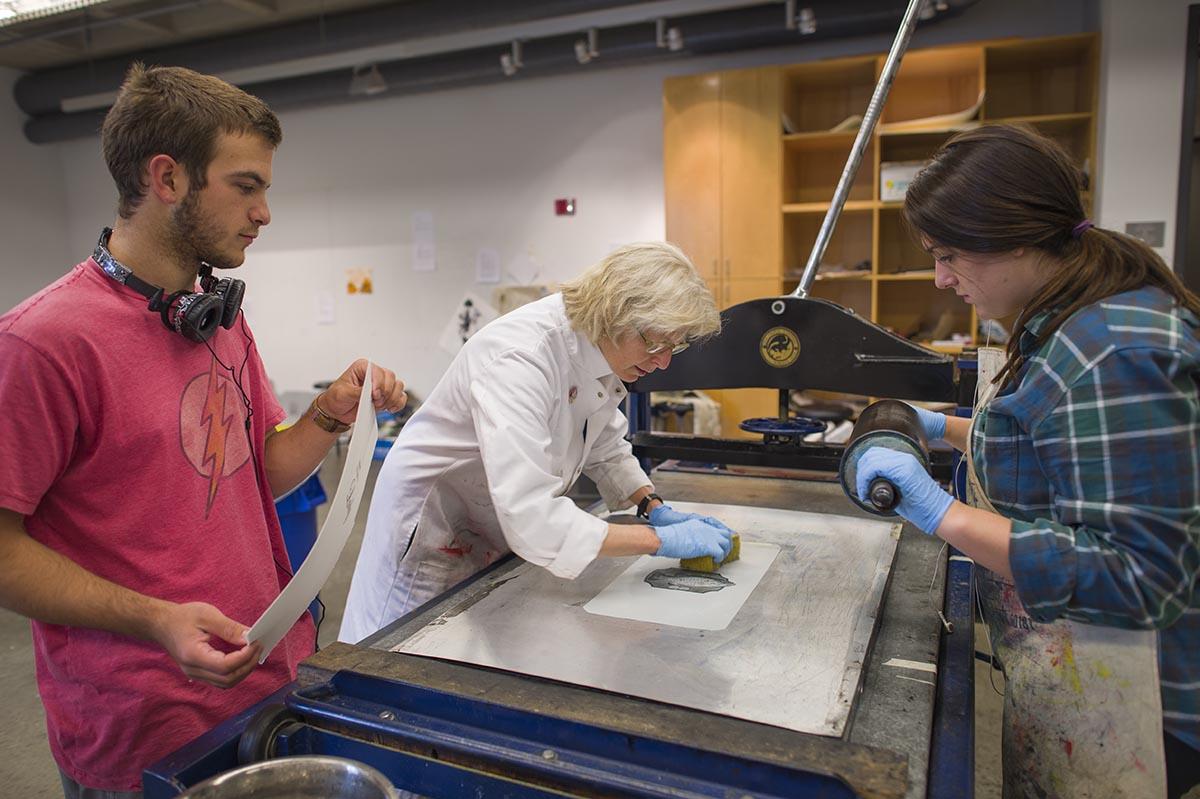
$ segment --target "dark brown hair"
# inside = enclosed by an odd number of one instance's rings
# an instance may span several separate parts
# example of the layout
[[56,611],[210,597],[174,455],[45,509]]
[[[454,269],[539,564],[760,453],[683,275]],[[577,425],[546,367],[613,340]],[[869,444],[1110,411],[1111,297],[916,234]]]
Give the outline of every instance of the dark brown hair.
[[146,189],[142,174],[148,160],[159,153],[169,155],[185,167],[192,185],[199,189],[205,187],[207,169],[215,154],[216,143],[220,134],[258,134],[274,149],[281,142],[282,134],[278,119],[263,101],[220,79],[179,67],[148,67],[135,62],[130,68],[116,100],[106,117],[102,129],[102,147],[105,159],[119,192],[118,212],[122,218],[129,218],[144,198]]
[[906,226],[918,241],[923,237],[935,244],[974,253],[1004,253],[1020,248],[1040,249],[1053,273],[1019,316],[1007,347],[1008,360],[995,381],[1013,379],[1020,367],[1019,331],[1035,314],[1052,308],[1052,316],[1035,341],[1039,348],[1075,312],[1106,297],[1148,286],[1159,287],[1192,312],[1200,315],[1200,298],[1187,289],[1156,252],[1140,241],[1114,231],[1079,225],[1086,220],[1081,194],[1086,179],[1060,145],[1025,125],[989,125],[956,134],[938,152],[910,184],[905,195],[903,215]]

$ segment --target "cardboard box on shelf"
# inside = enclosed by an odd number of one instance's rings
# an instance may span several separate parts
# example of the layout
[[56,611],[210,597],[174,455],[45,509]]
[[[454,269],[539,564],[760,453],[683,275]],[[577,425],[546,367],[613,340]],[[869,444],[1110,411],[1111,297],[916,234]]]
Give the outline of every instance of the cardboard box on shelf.
[[903,201],[908,185],[917,174],[928,162],[924,161],[905,161],[901,162],[884,162],[880,164],[880,200],[886,202]]

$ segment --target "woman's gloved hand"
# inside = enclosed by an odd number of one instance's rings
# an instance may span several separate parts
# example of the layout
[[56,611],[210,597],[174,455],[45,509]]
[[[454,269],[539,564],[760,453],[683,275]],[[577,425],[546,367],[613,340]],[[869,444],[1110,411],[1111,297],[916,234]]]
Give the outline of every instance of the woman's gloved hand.
[[917,414],[926,439],[931,442],[943,439],[946,432],[946,414],[932,411],[910,404]]
[[733,531],[720,521],[713,517],[679,511],[664,503],[657,506],[650,511],[648,518],[651,525],[656,527],[675,524],[692,519],[697,519],[724,530],[732,534]]
[[857,463],[856,488],[859,497],[869,503],[869,484],[877,477],[882,477],[890,481],[900,492],[900,501],[895,509],[898,514],[926,533],[933,534],[954,501],[952,497],[939,486],[912,455],[881,447],[874,447],[866,451]]
[[655,554],[659,556],[682,559],[710,556],[719,564],[729,554],[732,544],[732,532],[727,528],[719,527],[701,518],[694,518],[671,524],[653,527],[661,545]]

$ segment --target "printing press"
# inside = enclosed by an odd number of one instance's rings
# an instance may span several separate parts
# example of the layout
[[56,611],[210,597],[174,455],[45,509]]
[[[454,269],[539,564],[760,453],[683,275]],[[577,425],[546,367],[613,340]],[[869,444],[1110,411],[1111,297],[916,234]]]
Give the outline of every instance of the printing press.
[[[511,556],[357,645],[333,644],[303,662],[297,683],[204,736],[147,773],[147,797],[166,797],[213,774],[265,758],[301,754],[338,754],[376,767],[399,787],[427,796],[969,797],[973,783],[973,640],[971,562],[946,553],[939,541],[905,525],[873,574],[870,562],[864,572],[877,594],[860,604],[848,647],[820,647],[842,628],[834,624],[797,648],[806,616],[796,616],[796,626],[760,627],[753,614],[776,615],[843,591],[864,557],[849,550],[853,520],[881,522],[852,504],[836,479],[843,448],[770,433],[761,441],[699,438],[634,429],[635,454],[665,463],[651,474],[657,490],[672,503],[716,503],[762,513],[776,509],[830,521],[833,546],[847,550],[824,584],[804,571],[816,556],[799,533],[775,539],[786,550],[795,541],[794,558],[779,557],[740,612],[733,632],[686,631],[634,621],[597,620],[581,609],[631,558],[601,559],[575,581],[562,581]],[[680,355],[670,368],[633,384],[631,427],[647,420],[650,389],[765,387],[780,389],[784,409],[788,390],[807,388],[950,402],[973,381],[956,376],[955,360],[904,341],[830,302],[785,296],[752,301],[727,310],[723,335]],[[678,652],[673,676],[730,683],[777,670],[774,691],[755,689],[764,710],[807,707],[821,698],[805,696],[806,665],[844,668],[838,724],[810,733],[787,728],[789,720],[749,721],[746,700],[697,708],[642,679]],[[458,639],[431,657],[410,643],[448,632]],[[933,451],[930,469],[941,478],[951,477],[951,453]],[[706,657],[713,649],[732,650],[748,670]],[[769,467],[770,476],[737,474],[723,466]],[[680,462],[707,464],[703,470],[673,467]],[[793,350],[770,346],[781,335]]]
[[[599,558],[575,580],[561,580],[511,555],[356,645],[330,645],[304,661],[294,682],[146,771],[146,799],[167,797],[241,764],[298,754],[338,755],[373,766],[401,789],[430,797],[909,797],[970,797],[973,792],[973,599],[971,562],[893,516],[870,513],[843,492],[843,446],[803,440],[815,427],[790,412],[792,391],[813,390],[971,406],[975,378],[954,359],[901,339],[837,304],[805,296],[916,20],[920,0],[911,1],[800,286],[794,295],[753,300],[725,310],[721,335],[676,356],[668,370],[646,376],[630,387],[631,439],[635,454],[651,466],[655,490],[674,505],[719,512],[763,557],[732,574],[742,593],[711,591],[685,574],[673,603],[722,602],[730,614],[724,627],[647,619],[644,608],[602,609],[596,604],[637,566],[638,558]],[[770,388],[779,391],[779,418],[750,422],[763,440],[712,438],[650,431],[650,391]],[[943,482],[955,476],[953,453],[931,450],[927,466]]]

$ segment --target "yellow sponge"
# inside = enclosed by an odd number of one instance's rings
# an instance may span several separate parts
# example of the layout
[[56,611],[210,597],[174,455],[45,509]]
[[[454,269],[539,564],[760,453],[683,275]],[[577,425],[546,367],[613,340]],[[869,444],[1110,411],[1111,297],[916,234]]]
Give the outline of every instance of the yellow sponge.
[[[719,567],[711,556],[706,556],[697,558],[681,559],[680,567],[685,570],[704,572],[715,572]],[[740,537],[737,533],[732,535],[732,544],[729,554],[719,565],[723,566],[739,559],[740,555]]]

